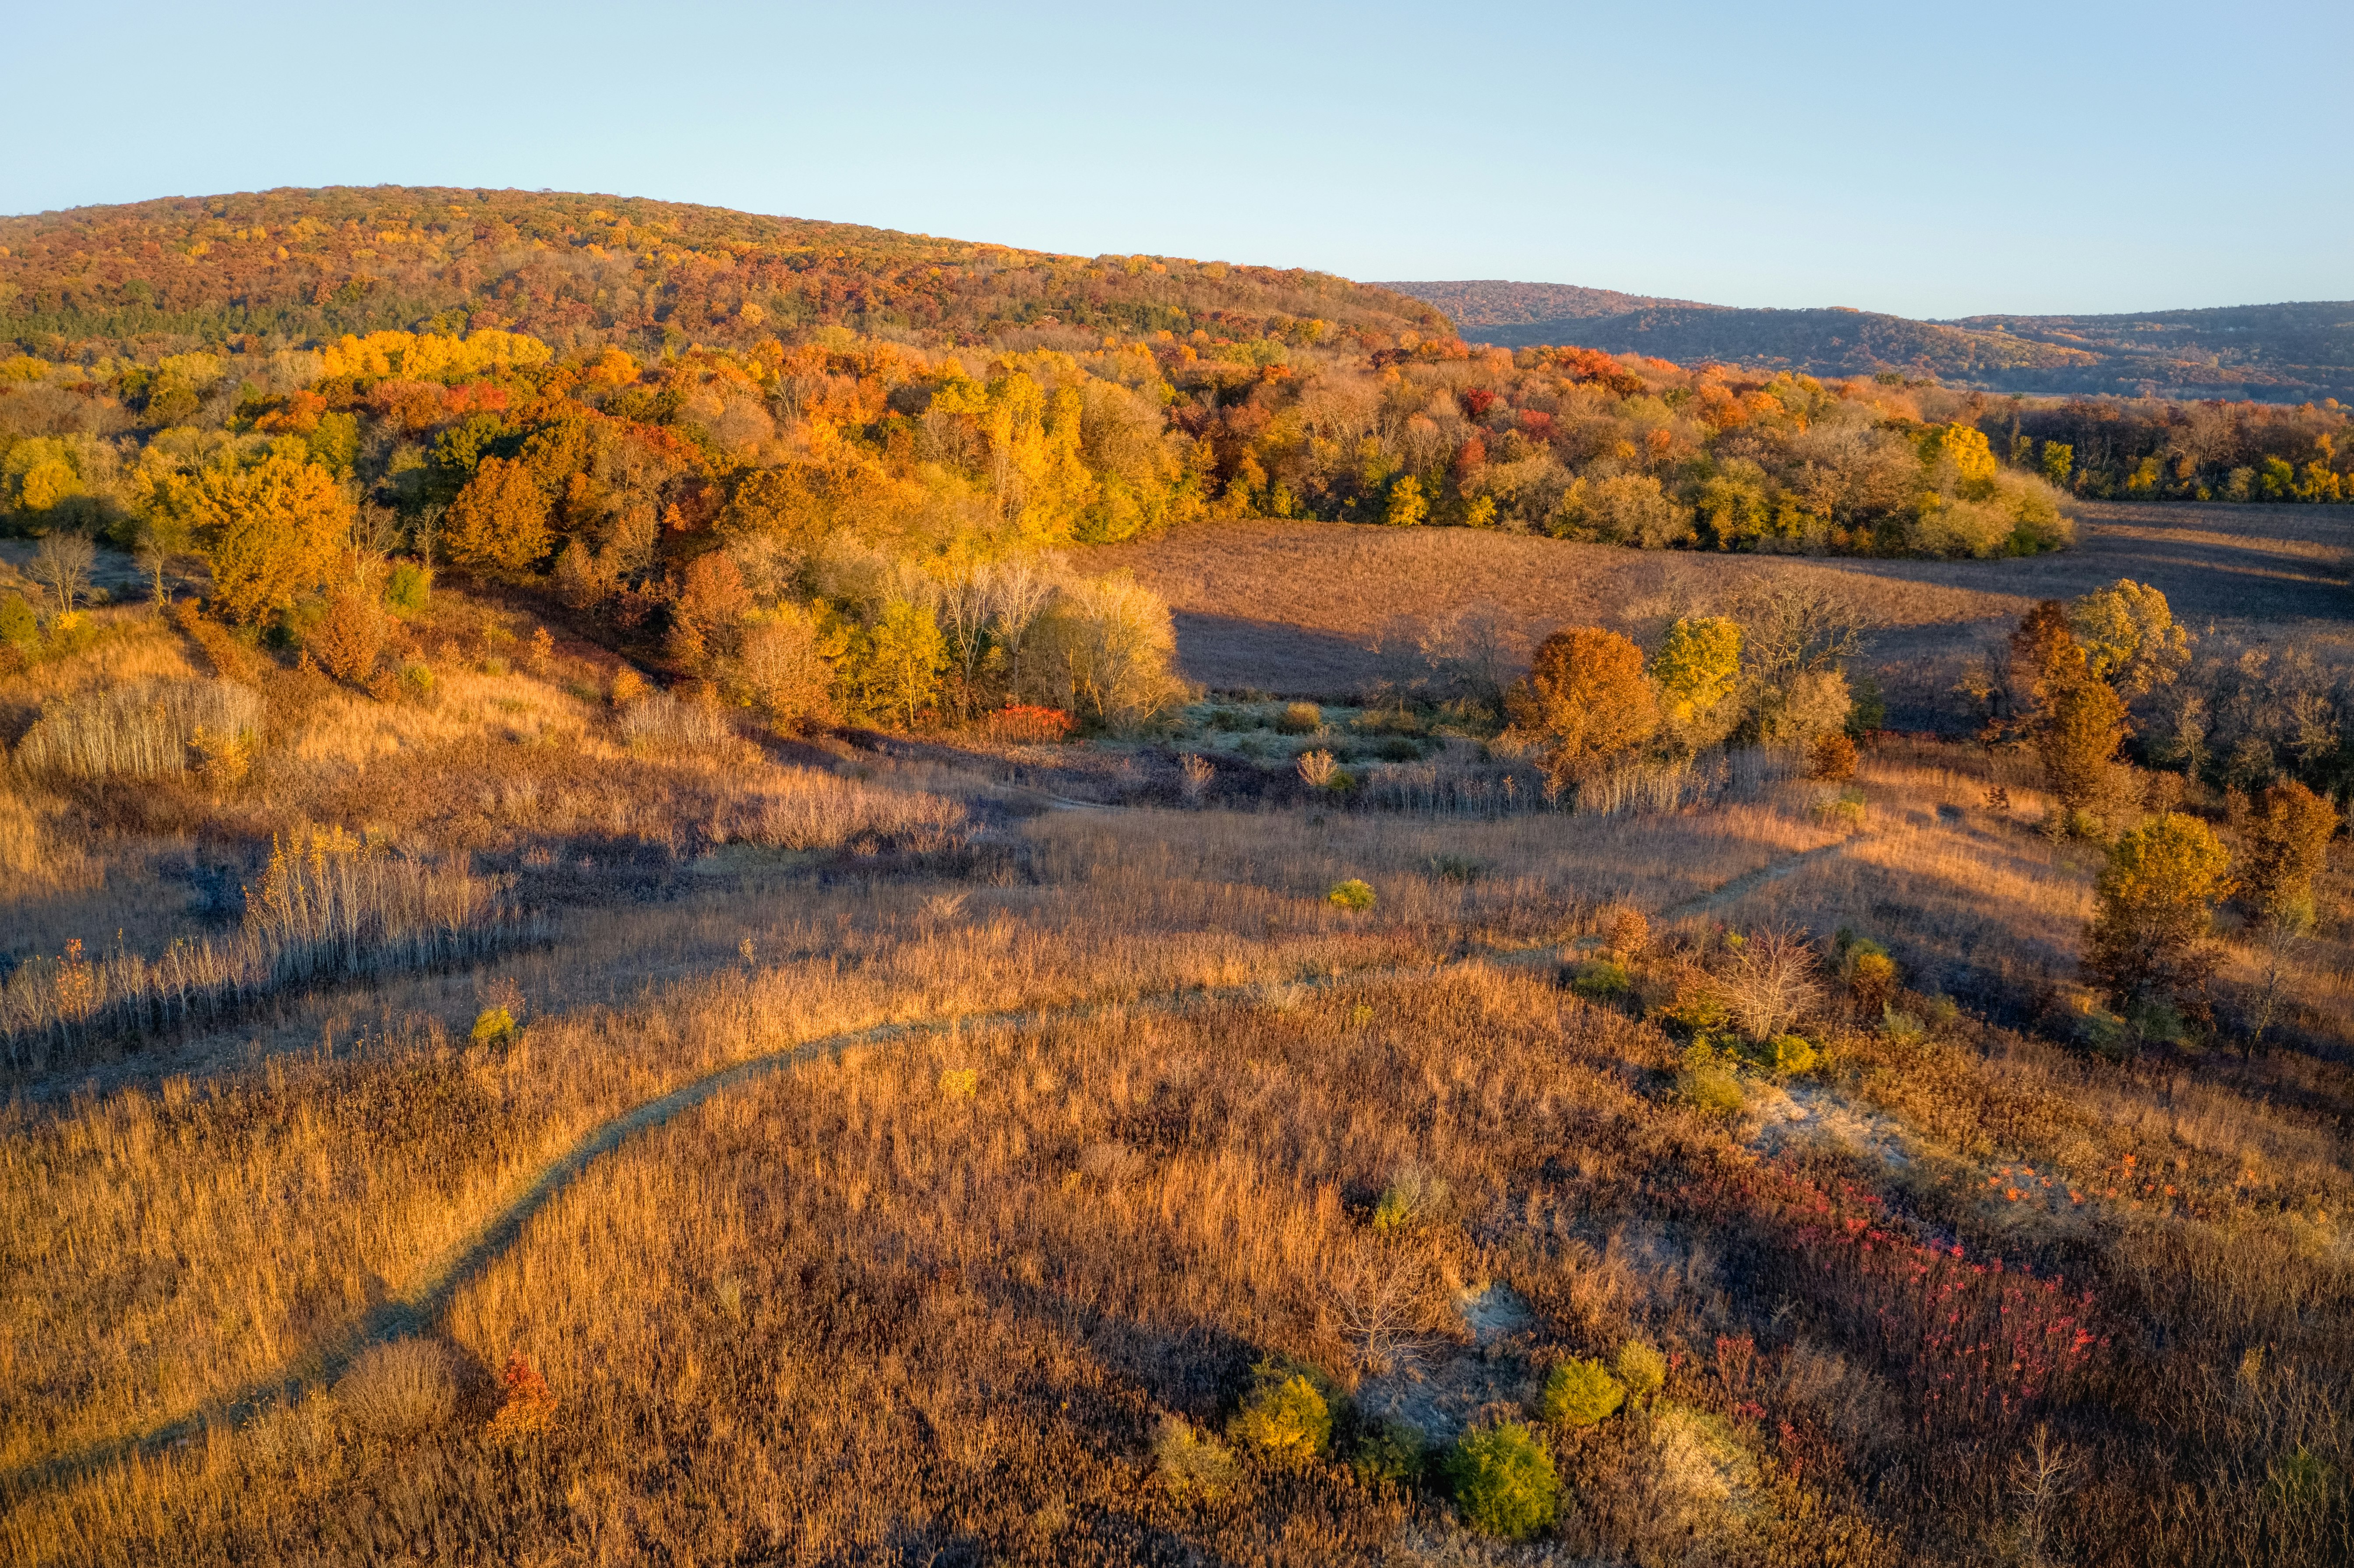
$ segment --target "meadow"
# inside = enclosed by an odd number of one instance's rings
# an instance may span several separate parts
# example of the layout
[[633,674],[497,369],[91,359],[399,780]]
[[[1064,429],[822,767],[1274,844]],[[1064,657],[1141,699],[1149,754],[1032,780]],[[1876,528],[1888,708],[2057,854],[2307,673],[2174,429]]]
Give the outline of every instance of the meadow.
[[[430,686],[377,698],[194,614],[101,608],[81,645],[0,679],[8,945],[0,1137],[0,1543],[22,1563],[488,1562],[2304,1564],[2354,1554],[2352,889],[2334,859],[2261,1045],[2235,1024],[2268,963],[2253,926],[2219,921],[2216,1028],[2124,1049],[2087,1042],[2079,962],[2104,845],[2060,831],[2031,755],[1927,736],[1880,736],[1843,781],[1770,748],[1564,797],[1458,698],[1369,694],[1363,630],[1408,580],[1426,615],[1510,590],[1512,634],[1699,612],[1732,573],[1838,575],[1923,647],[2128,573],[2165,587],[2186,623],[2229,614],[2316,642],[2343,633],[2331,535],[2272,536],[2183,511],[2094,511],[2078,554],[1966,565],[1645,554],[1466,532],[1220,524],[1119,552],[1178,605],[1181,657],[1214,692],[1141,732],[1035,746],[963,728],[786,736],[684,694],[630,695],[620,659],[494,593],[446,589],[396,631]],[[2245,816],[2196,779],[2177,798],[2243,847]],[[1215,605],[1249,634],[1204,641],[1191,605]],[[1299,652],[1354,648],[1326,686]],[[1350,698],[1301,711],[1237,688]],[[248,713],[242,748],[196,729]]]
[[1352,695],[1394,675],[1394,652],[1425,626],[1487,622],[1509,656],[1523,662],[1537,641],[1563,624],[1600,623],[1644,640],[1679,616],[1715,613],[1752,584],[1823,586],[1855,606],[1877,630],[1864,666],[1881,680],[1895,727],[1959,732],[1947,694],[1966,659],[2002,637],[2035,600],[2072,598],[2126,577],[2161,589],[2186,627],[2291,641],[2340,662],[2353,651],[2344,609],[2354,507],[2081,502],[2073,504],[2080,541],[2072,550],[1988,562],[1629,551],[1607,546],[1460,529],[1381,529],[1260,518],[1186,530],[1089,552],[1095,565],[1129,569],[1172,605],[1184,673],[1206,686],[1318,697]]

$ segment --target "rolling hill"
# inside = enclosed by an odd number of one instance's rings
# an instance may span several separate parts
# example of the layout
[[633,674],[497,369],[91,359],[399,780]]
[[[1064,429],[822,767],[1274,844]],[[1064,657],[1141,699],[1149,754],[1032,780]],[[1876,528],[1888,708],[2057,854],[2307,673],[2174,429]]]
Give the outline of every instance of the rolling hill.
[[2109,315],[1981,316],[1935,323],[1838,307],[1796,310],[1732,308],[1561,285],[1467,281],[1389,282],[1378,286],[1435,304],[1469,339],[1514,347],[1558,344],[1688,362],[1712,359],[1829,376],[1895,373],[2002,392],[2246,398],[2292,402],[2354,396],[2354,302],[2313,302]]
[[854,226],[594,194],[380,186],[295,189],[152,201],[0,218],[0,340],[51,359],[206,345],[246,335],[298,341],[391,329],[447,332],[488,326],[525,332],[562,347],[599,340],[641,348],[688,341],[725,344],[822,324],[931,344],[997,340],[1011,331],[1207,333],[1214,337],[1315,336],[1322,328],[1444,332],[1446,323],[1427,304],[1323,273],[1141,256],[1086,259]]

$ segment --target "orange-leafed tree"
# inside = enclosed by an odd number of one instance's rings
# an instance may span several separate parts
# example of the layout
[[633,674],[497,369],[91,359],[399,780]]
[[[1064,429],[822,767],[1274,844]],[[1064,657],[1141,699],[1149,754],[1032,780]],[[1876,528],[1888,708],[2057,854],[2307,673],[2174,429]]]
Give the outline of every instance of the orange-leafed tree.
[[442,541],[451,559],[461,565],[516,569],[532,565],[546,554],[553,541],[548,525],[549,501],[524,462],[490,457],[482,459],[471,479],[451,504],[443,524]]
[[1641,651],[1626,636],[1599,628],[1577,626],[1554,633],[1537,650],[1530,674],[1508,693],[1508,708],[1515,727],[1539,743],[1546,776],[1557,784],[1585,779],[1651,738],[1660,725],[1657,698],[1645,672]]
[[724,552],[711,552],[698,557],[688,566],[672,609],[672,627],[669,643],[672,658],[684,668],[699,671],[712,658],[726,658],[733,653],[739,622],[756,605],[734,560]]

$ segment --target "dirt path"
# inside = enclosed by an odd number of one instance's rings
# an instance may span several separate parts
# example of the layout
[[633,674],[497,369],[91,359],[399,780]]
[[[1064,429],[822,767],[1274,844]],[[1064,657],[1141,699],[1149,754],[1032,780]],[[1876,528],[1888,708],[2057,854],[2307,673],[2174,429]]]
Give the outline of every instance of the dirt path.
[[1853,840],[1844,839],[1793,854],[1731,880],[1711,891],[1659,910],[1652,917],[1655,921],[1670,922],[1721,912],[1759,888],[1788,877],[1819,861],[1843,853]]
[[[429,1332],[459,1292],[510,1249],[526,1224],[583,1174],[593,1161],[730,1090],[822,1058],[941,1033],[1023,1029],[1062,1019],[1083,1019],[1119,1011],[1175,1011],[1267,999],[1341,986],[1425,978],[1478,962],[1517,968],[1560,960],[1564,944],[1522,949],[1485,949],[1419,965],[1382,964],[1291,980],[1266,981],[1052,1008],[1013,1010],[848,1031],[783,1048],[712,1071],[591,1128],[399,1296],[385,1300],[333,1342],[319,1347],[270,1383],[255,1384],[146,1433],[104,1442],[0,1476],[0,1498],[18,1501],[28,1492],[118,1460],[192,1443],[212,1425],[237,1424],[309,1388],[329,1385],[366,1350],[391,1340]],[[1710,912],[1845,847],[1843,841],[1787,857],[1653,915],[1662,922]]]

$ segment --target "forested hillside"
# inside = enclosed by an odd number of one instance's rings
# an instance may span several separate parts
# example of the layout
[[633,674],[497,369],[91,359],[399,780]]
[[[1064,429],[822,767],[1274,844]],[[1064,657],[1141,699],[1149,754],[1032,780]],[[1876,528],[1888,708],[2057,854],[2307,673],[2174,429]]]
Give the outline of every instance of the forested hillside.
[[2325,397],[2354,397],[2354,303],[2340,302],[2163,312],[2127,315],[2040,316],[1982,315],[1951,322],[1926,322],[1850,309],[1752,310],[1664,300],[1562,285],[1479,281],[1390,282],[1382,286],[1434,304],[1470,340],[1513,347],[1561,344],[1691,361],[1720,360],[1819,376],[1902,374],[2007,393],[2144,395],[2295,402]]
[[[159,589],[174,561],[202,562],[219,613],[296,647],[453,566],[567,608],[577,630],[797,726],[821,714],[896,724],[1026,702],[1119,725],[1165,698],[1166,612],[1129,592],[1074,577],[1012,587],[1042,554],[1215,517],[1263,516],[1492,528],[1653,548],[1965,556],[2034,553],[2067,543],[2066,493],[2330,500],[2345,493],[2343,410],[2005,402],[1894,375],[1847,380],[1565,349],[1470,348],[1424,306],[1330,277],[1161,259],[1077,259],[689,207],[509,193],[334,191],[161,203],[7,221],[6,267],[19,353],[0,358],[0,527],[33,536],[95,535],[147,559]],[[71,587],[55,589],[54,618],[71,620]],[[391,679],[370,656],[352,679]],[[1029,656],[1034,621],[1054,657]]]
[[610,342],[643,354],[688,342],[745,345],[769,334],[829,324],[929,344],[968,343],[1025,326],[1308,339],[1337,328],[1444,331],[1428,307],[1324,274],[1142,257],[1076,258],[844,225],[611,196],[379,186],[281,190],[0,217],[0,337],[48,359],[215,346],[235,340],[249,350],[392,328],[447,333],[488,325],[529,333],[561,349]]

